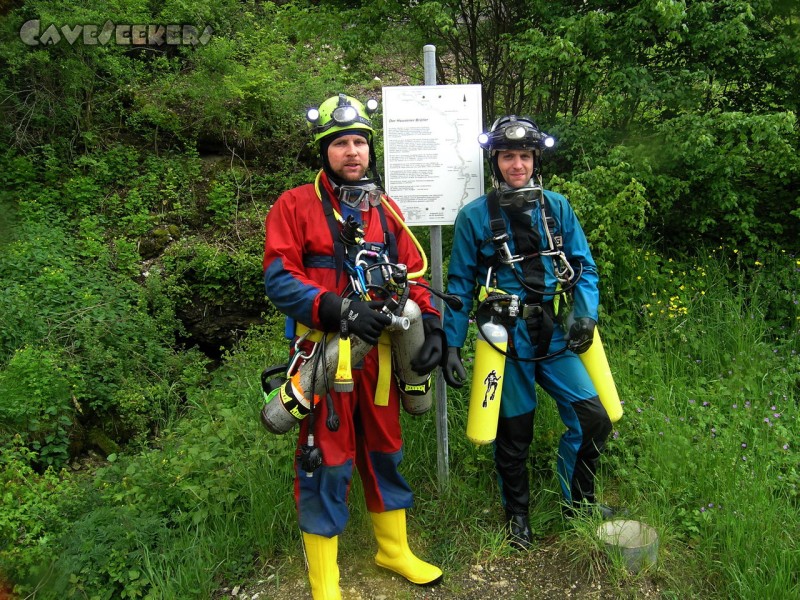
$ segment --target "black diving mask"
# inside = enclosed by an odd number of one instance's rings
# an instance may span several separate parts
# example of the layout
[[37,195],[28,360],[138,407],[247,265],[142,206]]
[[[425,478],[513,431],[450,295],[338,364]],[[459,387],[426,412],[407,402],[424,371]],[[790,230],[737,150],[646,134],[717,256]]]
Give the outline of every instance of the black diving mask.
[[540,201],[543,195],[543,190],[541,186],[533,184],[532,180],[527,185],[520,188],[512,188],[505,183],[501,183],[498,187],[498,202],[501,207],[509,207],[518,209],[527,208],[531,208]]

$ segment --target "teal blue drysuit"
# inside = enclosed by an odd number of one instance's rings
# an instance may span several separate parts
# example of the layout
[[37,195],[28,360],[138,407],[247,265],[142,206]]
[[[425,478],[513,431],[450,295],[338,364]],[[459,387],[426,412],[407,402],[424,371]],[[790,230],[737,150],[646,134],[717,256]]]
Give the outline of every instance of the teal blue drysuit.
[[[527,459],[533,436],[533,421],[537,401],[534,380],[555,399],[562,420],[567,429],[560,440],[557,468],[564,499],[568,506],[585,501],[593,503],[596,464],[612,425],[600,402],[595,388],[578,356],[568,350],[535,363],[507,359],[495,449],[495,461],[501,488],[501,496],[508,515],[527,515],[529,500]],[[507,293],[517,295],[523,304],[544,306],[552,317],[552,302],[558,282],[554,273],[553,259],[531,250],[547,251],[547,234],[538,203],[526,212],[503,208],[490,211],[488,202],[495,201],[492,194],[475,199],[461,210],[456,219],[453,244],[448,270],[447,293],[459,296],[464,302],[462,310],[445,309],[444,324],[449,346],[462,347],[465,341],[471,312],[480,287],[486,284],[487,272],[496,252],[490,221],[492,214],[502,216],[511,254],[528,256],[514,265],[502,264],[495,268],[496,282],[488,282]],[[563,238],[563,252],[579,279],[572,289],[574,318],[589,317],[597,322],[599,297],[597,269],[581,226],[565,196],[545,190],[544,195],[552,222],[551,235]],[[535,317],[517,319],[509,329],[509,345],[512,355],[529,359],[535,356],[541,328]],[[562,328],[556,322],[548,346],[542,354],[555,354],[566,345]]]

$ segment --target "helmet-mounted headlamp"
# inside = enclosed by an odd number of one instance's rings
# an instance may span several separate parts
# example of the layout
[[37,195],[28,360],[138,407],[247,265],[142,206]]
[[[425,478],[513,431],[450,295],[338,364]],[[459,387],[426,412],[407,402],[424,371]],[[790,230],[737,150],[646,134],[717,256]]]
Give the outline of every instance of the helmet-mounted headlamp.
[[372,133],[372,124],[369,116],[377,110],[378,106],[377,100],[370,98],[364,106],[357,100],[344,94],[340,94],[336,97],[330,98],[318,107],[311,107],[306,114],[306,118],[313,125],[312,130],[315,141],[330,133],[347,129],[364,129]]
[[532,120],[525,117],[518,117],[512,115],[496,119],[489,132],[481,133],[478,137],[478,141],[482,148],[489,151],[508,149],[509,150],[528,150],[535,151],[553,147],[555,143],[554,138],[541,131]]

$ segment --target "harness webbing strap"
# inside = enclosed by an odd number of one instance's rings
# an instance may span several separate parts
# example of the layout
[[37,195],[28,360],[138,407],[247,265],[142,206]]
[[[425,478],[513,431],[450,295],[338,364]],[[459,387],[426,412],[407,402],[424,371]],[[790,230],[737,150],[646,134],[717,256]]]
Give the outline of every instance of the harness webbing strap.
[[390,262],[394,263],[398,263],[398,254],[397,241],[395,235],[389,228],[385,212],[382,203],[376,206],[384,236],[384,244],[389,257]]
[[340,239],[340,231],[338,222],[335,216],[331,200],[327,190],[323,184],[320,188],[322,206],[331,235],[332,239],[334,254],[334,259],[336,274],[336,282],[337,288],[344,268],[344,263],[345,249],[344,244]]
[[501,239],[506,233],[506,226],[501,214],[496,190],[492,190],[487,197],[487,206],[489,210],[490,227],[492,234],[492,240],[495,244],[496,250],[492,257],[486,260],[486,265],[494,269],[497,268],[501,263],[499,256],[499,245],[497,241]]
[[377,406],[388,406],[390,393],[392,371],[391,366],[392,361],[391,354],[391,340],[388,335],[383,332],[377,345],[379,362],[379,369],[376,383],[374,403]]

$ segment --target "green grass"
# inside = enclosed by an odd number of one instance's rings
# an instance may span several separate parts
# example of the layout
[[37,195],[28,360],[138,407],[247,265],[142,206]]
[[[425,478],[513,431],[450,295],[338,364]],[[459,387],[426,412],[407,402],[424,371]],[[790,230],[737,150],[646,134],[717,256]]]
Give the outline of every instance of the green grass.
[[[774,273],[758,273],[745,281],[737,271],[727,271],[719,255],[711,255],[687,277],[686,268],[665,260],[639,281],[639,305],[633,305],[638,324],[630,338],[617,333],[612,310],[603,322],[607,351],[626,412],[610,436],[599,479],[601,499],[627,508],[633,516],[658,529],[662,548],[656,576],[664,589],[679,597],[748,598],[794,598],[800,593],[800,554],[796,541],[800,536],[797,432],[799,376],[797,291],[771,285]],[[431,424],[410,421],[405,431],[410,447],[429,474],[416,482],[421,504],[448,507],[425,522],[432,538],[439,540],[440,561],[455,568],[472,557],[504,552],[497,534],[503,524],[489,448],[475,448],[464,439],[466,392],[449,390],[450,486],[443,499],[434,484],[435,447],[429,442],[435,434]],[[556,508],[559,497],[554,471],[557,442],[563,428],[551,399],[541,392],[532,457],[532,525],[539,532],[556,534],[571,549],[577,537],[576,560],[597,560],[597,541],[590,526],[564,529]],[[795,259],[780,255],[773,260],[786,271],[795,271]],[[783,305],[775,299],[788,292],[789,301]],[[769,314],[783,315],[783,319],[769,320]]]
[[[773,270],[745,279],[724,270],[714,255],[678,282],[683,268],[641,253],[642,262],[630,268],[645,275],[630,288],[618,287],[623,321],[609,307],[602,322],[606,350],[626,412],[609,439],[598,482],[601,500],[628,508],[632,516],[656,527],[660,538],[659,563],[642,575],[654,580],[667,598],[794,598],[799,594],[800,480],[796,439],[800,366],[796,290],[775,283]],[[61,495],[52,472],[35,485],[49,489],[47,500],[35,500],[28,486],[38,475],[20,468],[13,456],[6,457],[6,490],[23,501],[27,514],[4,508],[0,532],[24,532],[36,515],[57,515],[68,494],[70,519],[50,519],[51,529],[0,550],[0,568],[24,595],[41,583],[36,598],[69,597],[84,590],[90,596],[183,598],[208,598],[225,583],[270,572],[276,581],[302,575],[302,560],[292,494],[293,432],[282,437],[266,433],[259,424],[260,370],[286,356],[280,321],[252,331],[245,343],[228,357],[207,387],[190,390],[186,416],[163,432],[151,448],[125,451],[86,482],[65,476]],[[419,417],[403,416],[405,447],[404,472],[415,491],[416,505],[409,513],[409,531],[415,551],[451,573],[511,553],[502,536],[503,521],[490,446],[476,447],[465,438],[467,390],[448,390],[449,478],[446,486],[438,480],[435,412]],[[565,526],[559,511],[560,492],[554,471],[558,439],[563,429],[552,400],[541,392],[531,459],[532,525],[540,539],[567,548],[574,562],[615,583],[632,577],[604,557],[589,521]],[[370,561],[375,545],[357,478],[351,491],[351,520],[340,543],[343,564]],[[74,492],[76,484],[86,487],[85,498]]]

